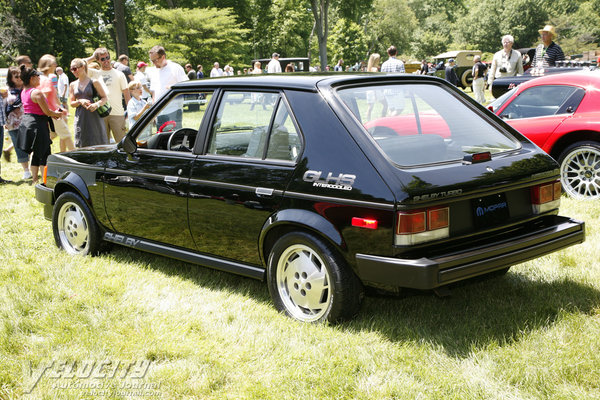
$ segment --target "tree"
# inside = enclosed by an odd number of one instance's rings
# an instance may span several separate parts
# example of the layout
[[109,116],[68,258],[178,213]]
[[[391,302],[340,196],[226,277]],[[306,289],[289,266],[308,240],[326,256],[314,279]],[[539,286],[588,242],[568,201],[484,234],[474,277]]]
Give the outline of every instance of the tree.
[[166,50],[169,58],[183,64],[188,63],[197,64],[218,61],[223,64],[228,63],[238,66],[244,64],[244,55],[248,54],[249,46],[245,38],[250,30],[239,28],[231,9],[218,9],[214,8],[192,9],[175,8],[173,9],[163,9],[147,10],[154,22],[144,33],[136,46],[146,51],[155,45],[162,45]]
[[411,52],[411,44],[413,40],[413,33],[417,26],[417,20],[413,12],[406,2],[399,2],[396,0],[374,0],[373,6],[373,10],[366,23],[366,33],[368,37],[370,51],[376,51],[383,55],[391,44],[396,46],[400,55]]
[[311,0],[311,9],[314,19],[314,26],[313,30],[317,36],[319,51],[319,56],[321,71],[325,71],[328,62],[327,53],[328,23],[328,16],[330,1],[328,0]]
[[124,55],[129,55],[128,47],[127,32],[126,24],[125,19],[125,9],[124,0],[114,0],[114,14],[115,16],[114,21],[116,41],[116,51],[117,55],[126,54]]
[[328,42],[328,53],[333,56],[334,60],[343,59],[347,64],[366,59],[367,52],[367,39],[362,28],[354,22],[344,18],[340,18],[332,28],[330,38]]

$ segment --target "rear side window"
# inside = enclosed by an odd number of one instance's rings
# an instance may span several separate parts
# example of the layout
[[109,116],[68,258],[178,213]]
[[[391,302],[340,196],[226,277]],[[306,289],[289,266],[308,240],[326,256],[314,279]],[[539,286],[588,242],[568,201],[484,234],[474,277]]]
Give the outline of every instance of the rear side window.
[[245,158],[295,161],[300,153],[301,140],[288,108],[279,93],[240,91],[227,91],[222,98],[212,128],[208,152],[210,154],[231,156]]
[[544,86],[535,86],[523,91],[503,110],[501,116],[509,119],[522,118],[528,118],[553,115],[566,112],[566,104],[574,100],[576,103],[571,105],[571,112],[576,109],[584,95],[584,90],[580,88],[563,85],[557,85],[555,86],[548,85]]
[[396,164],[407,166],[461,160],[466,155],[489,151],[493,154],[517,149],[521,146],[518,141],[508,134],[499,130],[444,89],[436,85],[420,84],[391,84],[365,87],[356,87],[340,89],[338,93],[341,99],[363,125],[368,133],[372,136],[385,154]]

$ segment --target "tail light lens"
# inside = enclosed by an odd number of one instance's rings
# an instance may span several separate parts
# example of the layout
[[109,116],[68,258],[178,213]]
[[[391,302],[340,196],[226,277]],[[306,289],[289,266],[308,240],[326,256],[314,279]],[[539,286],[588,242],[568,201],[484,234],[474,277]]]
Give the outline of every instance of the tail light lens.
[[560,205],[560,199],[562,192],[560,181],[553,182],[534,186],[531,189],[531,200],[534,214],[539,214],[550,210],[557,209]]
[[47,181],[47,172],[48,166],[44,166],[43,172],[42,179],[43,184],[46,185]]
[[411,245],[435,240],[445,238],[449,236],[449,207],[433,207],[426,209],[398,212],[398,219],[395,240],[395,245]]

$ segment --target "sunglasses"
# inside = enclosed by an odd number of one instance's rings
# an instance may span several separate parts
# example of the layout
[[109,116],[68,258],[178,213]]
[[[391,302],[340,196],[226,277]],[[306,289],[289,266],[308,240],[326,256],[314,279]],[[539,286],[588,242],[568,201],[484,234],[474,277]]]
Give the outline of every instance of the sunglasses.
[[110,56],[108,56],[100,58],[101,63],[102,62],[108,60],[110,60]]
[[79,68],[83,68],[80,66],[75,66],[73,67],[72,67],[69,69],[73,72],[77,71]]

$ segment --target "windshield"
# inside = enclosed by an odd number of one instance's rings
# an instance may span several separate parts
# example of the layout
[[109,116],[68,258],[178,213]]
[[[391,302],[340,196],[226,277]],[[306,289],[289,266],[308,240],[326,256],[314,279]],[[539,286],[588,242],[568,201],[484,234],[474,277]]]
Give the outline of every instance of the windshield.
[[440,86],[431,84],[390,84],[384,85],[343,88],[337,92],[343,102],[357,118],[383,151],[394,163],[405,166],[461,160],[467,155],[484,152],[497,153],[518,149],[521,145],[513,137],[490,124],[483,116],[477,113]]
[[500,96],[487,106],[491,111],[495,112],[503,106],[505,102],[509,99],[516,90],[518,88],[514,87],[507,92]]

